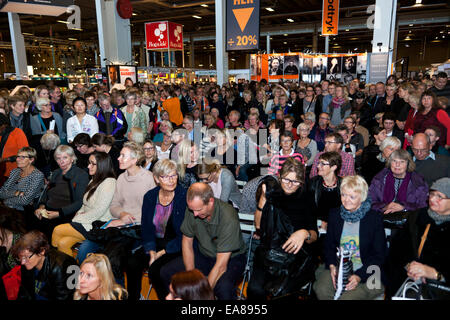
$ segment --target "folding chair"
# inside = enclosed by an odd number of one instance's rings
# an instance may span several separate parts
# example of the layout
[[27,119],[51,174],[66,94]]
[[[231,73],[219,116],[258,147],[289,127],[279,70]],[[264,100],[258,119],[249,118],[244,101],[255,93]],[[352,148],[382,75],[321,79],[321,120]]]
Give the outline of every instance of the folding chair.
[[248,283],[251,275],[250,260],[252,249],[253,236],[256,229],[254,225],[254,214],[249,214],[239,213],[239,216],[241,232],[250,233],[250,238],[248,247],[247,258],[242,284],[239,296],[239,300],[243,300],[243,291],[246,283]]
[[145,270],[143,274],[144,275],[142,276],[147,278],[147,283],[149,283],[149,288],[145,298],[144,296],[143,296],[141,292],[141,299],[139,300],[149,300],[150,294],[152,290],[152,283],[150,281],[148,273],[148,270]]
[[243,189],[247,182],[247,181],[240,180],[236,180],[236,185],[237,183],[240,192],[242,193],[242,189]]

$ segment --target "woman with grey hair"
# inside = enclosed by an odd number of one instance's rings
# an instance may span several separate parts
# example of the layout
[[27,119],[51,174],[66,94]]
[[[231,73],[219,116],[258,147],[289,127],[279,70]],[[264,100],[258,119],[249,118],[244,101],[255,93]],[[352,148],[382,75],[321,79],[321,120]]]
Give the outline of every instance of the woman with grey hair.
[[63,124],[63,120],[61,116],[56,112],[52,112],[50,100],[47,98],[38,98],[36,102],[36,108],[38,109],[39,113],[35,115],[31,118],[31,122],[32,140],[37,139],[36,141],[42,137],[42,135],[48,132],[57,134],[61,138],[62,142],[66,137],[66,133]]
[[151,282],[157,293],[159,299],[163,299],[168,294],[168,290],[162,281],[160,275],[161,268],[174,259],[181,255],[181,245],[182,235],[180,228],[183,221],[186,208],[186,189],[178,184],[177,164],[173,160],[165,159],[157,162],[153,170],[154,176],[158,186],[145,194],[142,209],[142,238],[144,249],[150,258],[147,264],[149,268],[148,272]]
[[386,163],[386,167],[375,176],[372,181],[370,186],[369,193],[372,200],[372,209],[385,214],[404,211],[414,211],[423,208],[427,206],[428,186],[423,177],[419,174],[415,172],[415,165],[410,154],[405,150],[399,149],[391,153]]
[[59,168],[53,171],[49,179],[49,183],[39,201],[39,207],[34,211],[35,218],[31,220],[32,226],[44,232],[50,240],[54,227],[62,223],[70,222],[77,211],[81,208],[83,200],[84,193],[89,181],[89,177],[87,173],[75,165],[76,158],[74,151],[70,146],[64,145],[59,145],[55,151],[54,156]]
[[58,168],[58,164],[54,158],[54,153],[56,149],[61,143],[59,136],[54,133],[48,132],[41,137],[40,141],[40,145],[36,146],[37,154],[37,158],[35,164],[38,169],[42,171],[47,180],[50,174],[50,173]]
[[127,136],[132,127],[139,127],[145,132],[147,132],[147,127],[148,125],[144,111],[139,107],[136,106],[136,95],[134,92],[130,92],[125,95],[126,106],[122,107],[121,110],[125,117],[128,125],[128,129],[126,133]]

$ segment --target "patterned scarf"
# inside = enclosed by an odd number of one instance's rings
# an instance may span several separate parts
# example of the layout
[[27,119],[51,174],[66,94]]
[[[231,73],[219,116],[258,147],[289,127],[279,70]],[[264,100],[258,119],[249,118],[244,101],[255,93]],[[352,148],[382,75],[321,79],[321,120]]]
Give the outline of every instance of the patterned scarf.
[[342,106],[346,101],[346,99],[344,98],[340,98],[334,97],[331,102],[330,105],[331,107],[335,109],[339,108],[343,107]]
[[341,205],[340,212],[341,217],[345,222],[354,223],[360,221],[366,214],[371,208],[371,204],[372,202],[369,196],[360,206],[358,209],[353,212],[348,211],[343,205]]
[[391,203],[395,198],[397,203],[405,203],[407,196],[407,190],[411,177],[411,173],[407,172],[405,177],[402,182],[397,192],[395,186],[395,179],[391,170],[390,169],[385,179],[385,185],[383,195],[383,202],[387,204]]

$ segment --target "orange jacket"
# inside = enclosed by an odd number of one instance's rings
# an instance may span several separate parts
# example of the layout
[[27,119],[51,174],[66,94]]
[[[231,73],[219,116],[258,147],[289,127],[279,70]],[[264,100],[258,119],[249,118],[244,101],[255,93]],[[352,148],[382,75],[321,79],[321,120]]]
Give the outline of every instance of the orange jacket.
[[[1,158],[7,158],[12,156],[16,156],[18,152],[21,148],[29,146],[28,141],[24,132],[19,128],[15,128],[10,134],[4,148],[2,153]],[[4,174],[5,177],[9,177],[10,173],[13,169],[17,168],[17,164],[14,160],[14,162],[6,162],[6,170]],[[1,135],[0,138],[1,140]]]
[[162,106],[164,110],[166,110],[169,114],[169,120],[177,125],[177,126],[182,124],[183,120],[183,115],[181,111],[181,107],[179,98],[178,97],[174,97],[168,99],[164,101]]

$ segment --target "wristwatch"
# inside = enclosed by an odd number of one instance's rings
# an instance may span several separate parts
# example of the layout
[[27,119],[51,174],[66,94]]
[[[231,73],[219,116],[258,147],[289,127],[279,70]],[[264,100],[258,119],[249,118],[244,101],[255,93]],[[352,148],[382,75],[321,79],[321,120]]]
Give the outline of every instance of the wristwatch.
[[437,277],[436,275],[437,281],[441,281],[443,277],[441,272],[437,272]]
[[309,241],[311,238],[311,234],[307,229],[308,234],[308,238],[307,236],[306,241]]

